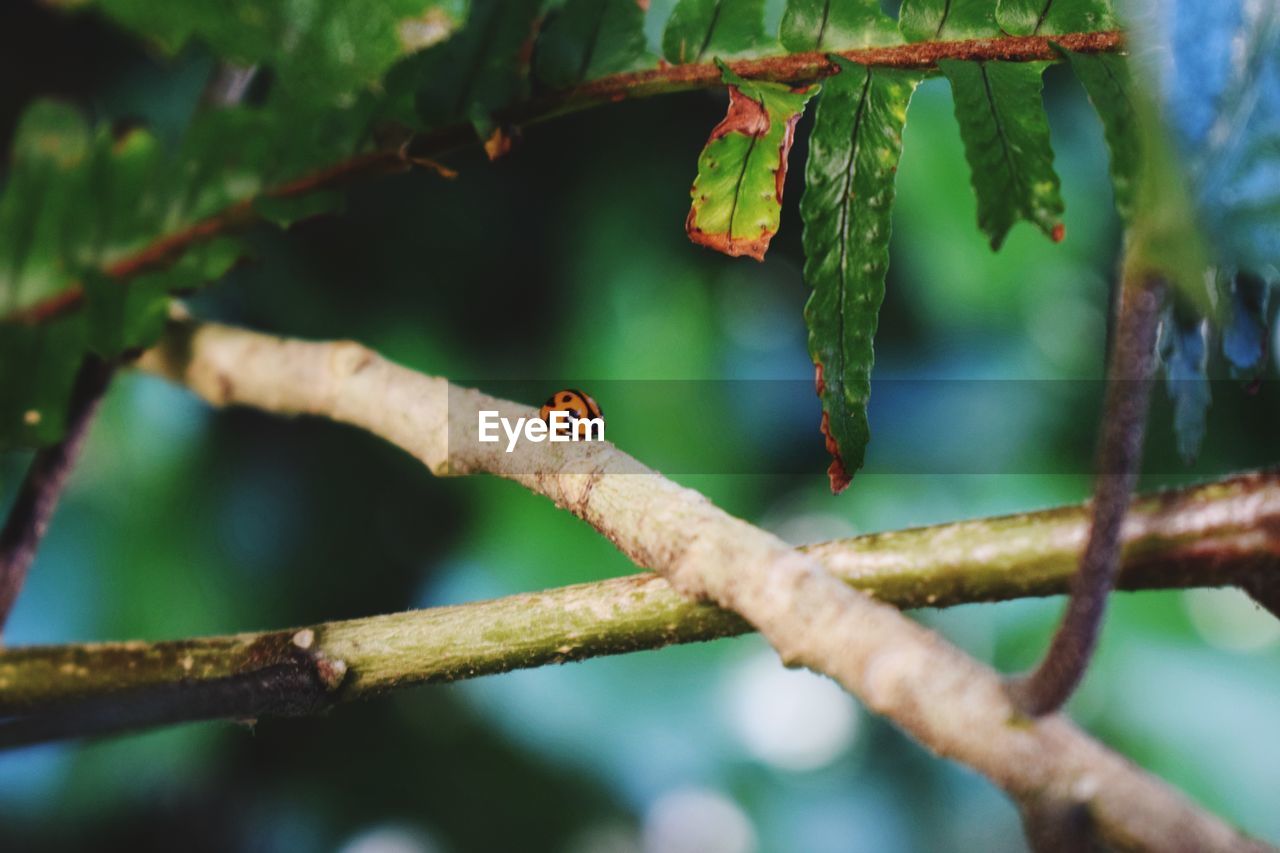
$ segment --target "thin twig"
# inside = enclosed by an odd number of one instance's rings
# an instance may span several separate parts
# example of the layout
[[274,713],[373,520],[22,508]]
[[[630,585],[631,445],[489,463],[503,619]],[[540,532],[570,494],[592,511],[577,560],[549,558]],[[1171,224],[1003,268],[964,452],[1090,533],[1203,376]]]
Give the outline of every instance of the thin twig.
[[68,410],[65,434],[61,440],[36,452],[0,535],[0,635],[27,576],[28,572],[89,429],[90,424],[114,372],[114,365],[88,354],[79,369]]
[[1099,443],[1089,539],[1072,584],[1072,593],[1065,613],[1040,664],[1028,675],[1010,683],[1011,694],[1025,712],[1038,716],[1060,709],[1082,679],[1095,649],[1109,595],[1119,570],[1124,520],[1140,470],[1152,381],[1156,364],[1156,339],[1166,286],[1162,280],[1144,275],[1126,279],[1121,290]]
[[[861,64],[904,69],[933,69],[941,59],[1060,62],[1061,56],[1054,43],[1080,53],[1117,52],[1125,47],[1121,31],[1098,31],[1065,34],[1051,38],[1036,36],[1007,36],[1002,38],[919,43],[843,51],[837,55]],[[721,85],[721,70],[709,62],[614,74],[569,89],[554,91],[497,112],[495,120],[499,126],[523,126],[597,105]],[[421,134],[402,147],[359,154],[264,192],[268,198],[287,198],[341,186],[354,180],[407,170],[412,165],[478,142],[471,123],[458,123]],[[192,226],[164,237],[107,269],[106,273],[120,281],[170,264],[193,245],[243,228],[259,220],[252,199],[244,199]],[[793,82],[816,80],[836,72],[830,52],[817,51],[729,62],[734,73],[753,79]],[[80,307],[84,290],[73,283],[59,293],[6,315],[4,321],[31,324],[47,322]]]

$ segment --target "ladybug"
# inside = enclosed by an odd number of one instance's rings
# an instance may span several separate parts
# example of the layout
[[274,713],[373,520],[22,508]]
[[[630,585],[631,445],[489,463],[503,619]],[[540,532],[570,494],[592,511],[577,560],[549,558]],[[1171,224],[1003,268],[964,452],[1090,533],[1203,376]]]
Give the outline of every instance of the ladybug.
[[[551,418],[551,413],[558,410],[567,412],[577,438],[603,439],[603,427],[593,430],[597,434],[587,435],[591,426],[587,421],[598,419],[603,426],[604,416],[601,409],[594,399],[583,391],[571,388],[558,391],[546,400],[540,410],[540,418],[554,428]],[[561,425],[559,434],[566,434],[567,426]]]

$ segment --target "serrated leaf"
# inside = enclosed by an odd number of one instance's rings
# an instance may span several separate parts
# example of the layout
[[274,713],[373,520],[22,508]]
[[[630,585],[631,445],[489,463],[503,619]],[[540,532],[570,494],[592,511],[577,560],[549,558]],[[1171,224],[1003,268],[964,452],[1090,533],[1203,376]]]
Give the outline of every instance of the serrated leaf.
[[355,0],[296,0],[288,3],[251,0],[185,0],[181,2],[157,2],[153,0],[54,0],[64,6],[93,5],[125,27],[155,42],[169,53],[175,53],[191,40],[201,41],[220,57],[246,65],[266,64],[278,75],[278,86],[295,102],[347,103],[352,93],[379,80],[397,60],[446,38],[463,23],[466,13],[466,0],[380,0],[372,3]]
[[901,37],[893,20],[883,13],[879,0],[788,0],[781,22],[780,41],[789,52],[802,52],[822,50],[846,50],[900,43]]
[[766,34],[764,24],[765,0],[678,0],[664,30],[662,44],[664,58],[674,64],[697,63],[713,59],[745,56],[762,52],[775,44]]
[[1076,32],[1084,32],[1115,29],[1117,24],[1109,2],[1105,0],[1000,0],[996,15],[997,24],[1006,32],[1013,35],[1052,35]]
[[1174,426],[1179,453],[1186,462],[1192,463],[1198,454],[1204,439],[1207,409],[1212,399],[1207,374],[1207,360],[1209,327],[1207,321],[1185,317],[1172,306],[1166,313],[1161,325],[1159,346],[1166,373],[1166,389],[1174,405]]
[[1041,99],[1043,63],[973,62],[942,60],[938,65],[951,82],[954,95],[955,109],[978,203],[978,225],[988,235],[993,249],[999,249],[1012,225],[1021,219],[1034,223],[1056,242],[1064,237],[1061,217],[1064,209],[1058,175],[1054,172],[1048,125]]
[[692,201],[685,228],[692,241],[732,256],[746,255],[761,261],[778,227],[788,158],[795,127],[808,100],[819,90],[816,85],[794,90],[782,84],[744,80],[722,65],[722,78],[728,86],[730,101],[726,117],[714,128],[698,160],[698,172],[691,191]]
[[644,11],[636,0],[568,0],[562,10],[542,28],[536,46],[535,71],[541,81],[552,87],[565,88],[608,74],[634,68],[647,54],[644,26]]
[[899,16],[899,27],[905,39],[909,42],[936,40],[957,40],[999,35],[999,29],[995,19],[996,0],[903,0]]
[[1081,82],[1102,122],[1105,136],[1111,154],[1110,169],[1117,212],[1126,223],[1132,220],[1134,200],[1140,167],[1140,135],[1131,93],[1132,85],[1127,60],[1120,56],[1108,54],[1086,54],[1064,50],[1075,74]]
[[[460,120],[473,121],[481,137],[487,137],[493,129],[491,117],[494,112],[527,93],[529,47],[541,5],[540,0],[473,0],[466,25],[451,38],[403,61],[389,72],[385,85],[391,99],[391,114],[406,120],[414,118],[425,128],[439,127]],[[401,104],[406,100],[413,105],[408,113]]]
[[894,183],[908,104],[920,78],[918,74],[870,68],[836,59],[841,71],[826,81],[818,102],[806,169],[806,186],[800,207],[804,225],[805,279],[813,291],[805,309],[810,354],[818,371],[818,391],[824,408],[822,429],[833,457],[829,473],[833,491],[840,492],[861,466],[870,435],[866,411],[874,353],[873,343],[888,265]]
[[0,324],[0,450],[40,447],[60,440],[65,428],[65,416],[84,348],[86,325],[83,315],[75,315],[38,326]]

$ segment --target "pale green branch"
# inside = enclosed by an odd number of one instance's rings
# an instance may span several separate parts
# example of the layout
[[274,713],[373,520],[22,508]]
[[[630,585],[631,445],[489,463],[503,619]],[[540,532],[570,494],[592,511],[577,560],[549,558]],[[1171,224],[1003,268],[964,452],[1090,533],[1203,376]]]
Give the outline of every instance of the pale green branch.
[[[115,726],[131,728],[181,720],[312,712],[326,706],[400,688],[736,635],[751,627],[733,613],[680,596],[661,577],[648,573],[487,601],[321,624],[299,629],[153,643],[108,643],[15,648],[0,654],[0,714],[55,714],[75,725],[60,734],[84,734],[83,722],[115,705]],[[1086,508],[1070,507],[840,540],[802,548],[848,584],[899,608],[936,607],[1065,593],[1069,585],[1087,529]],[[1200,486],[1148,496],[1137,502],[1126,529],[1127,551],[1120,586],[1129,589],[1217,586],[1280,578],[1280,537],[1256,532],[1280,528],[1280,473],[1246,475]],[[47,718],[41,728],[0,728],[0,745],[58,735]],[[289,681],[263,675],[285,671],[305,676]],[[172,703],[142,700],[168,690]],[[260,690],[245,687],[255,672],[260,676]]]

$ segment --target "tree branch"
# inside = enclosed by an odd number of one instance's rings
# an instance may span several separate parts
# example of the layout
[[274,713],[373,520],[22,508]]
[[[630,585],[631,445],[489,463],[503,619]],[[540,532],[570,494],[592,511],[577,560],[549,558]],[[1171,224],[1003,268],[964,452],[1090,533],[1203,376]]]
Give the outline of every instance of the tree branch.
[[[314,712],[332,703],[352,701],[395,689],[742,634],[751,627],[734,613],[684,598],[659,576],[648,573],[488,601],[314,625],[309,628],[155,643],[124,642],[16,648],[0,654],[0,715],[39,717],[40,727],[0,725],[0,746],[194,720]],[[849,585],[898,608],[937,607],[1066,593],[1088,531],[1088,507],[1077,506],[853,538],[800,548]],[[1136,501],[1124,532],[1126,558],[1118,583],[1127,590],[1237,584],[1280,579],[1280,472],[1239,476],[1206,485],[1147,496]]]
[[93,355],[84,358],[75,381],[68,411],[66,431],[61,441],[36,451],[0,536],[0,635],[21,589],[88,431],[89,426],[114,372],[114,366]]
[[[698,493],[671,482],[605,442],[526,444],[507,454],[500,444],[478,442],[477,411],[494,410],[505,417],[531,417],[536,411],[394,365],[354,342],[314,343],[284,339],[211,324],[180,323],[141,361],[145,368],[181,381],[215,405],[242,404],[281,414],[315,414],[360,427],[401,447],[439,474],[491,473],[520,483],[591,523],[637,564],[663,575],[679,593],[735,611],[764,635],[785,662],[826,673],[937,754],[965,763],[992,780],[1027,810],[1077,807],[1086,811],[1099,838],[1117,848],[1155,850],[1266,850],[1096,742],[1060,715],[1031,720],[1016,712],[997,674],[890,607],[850,588],[823,568],[816,556],[797,552],[776,537],[719,510]],[[1274,530],[1264,526],[1249,534],[1274,546]]]
[[1124,520],[1140,473],[1147,417],[1157,364],[1156,343],[1167,284],[1156,276],[1125,275],[1117,305],[1115,334],[1108,367],[1108,378],[1099,443],[1089,537],[1077,571],[1066,610],[1041,662],[1032,672],[1011,682],[1012,697],[1025,712],[1038,716],[1059,710],[1078,686],[1092,658],[1100,632],[1107,602],[1119,570]]
[[[1093,31],[1053,36],[1010,36],[988,39],[927,42],[844,51],[837,55],[861,64],[892,68],[935,69],[940,59],[1060,62],[1061,54],[1056,45],[1081,53],[1119,52],[1125,45],[1121,31]],[[550,92],[497,112],[494,119],[499,126],[522,126],[602,104],[721,85],[722,71],[710,63],[667,65],[648,70],[614,74],[568,89]],[[430,163],[430,159],[478,142],[472,124],[463,122],[420,134],[400,148],[362,153],[263,192],[267,198],[288,198],[342,186],[354,180],[408,170],[415,163]],[[259,220],[250,197],[185,229],[168,235],[106,269],[108,275],[121,281],[169,265],[191,246],[244,228]],[[748,78],[787,82],[812,81],[836,72],[827,52],[818,51],[728,62],[735,73]],[[3,321],[30,324],[44,323],[78,309],[84,298],[82,286],[74,283],[58,293],[9,314]]]

